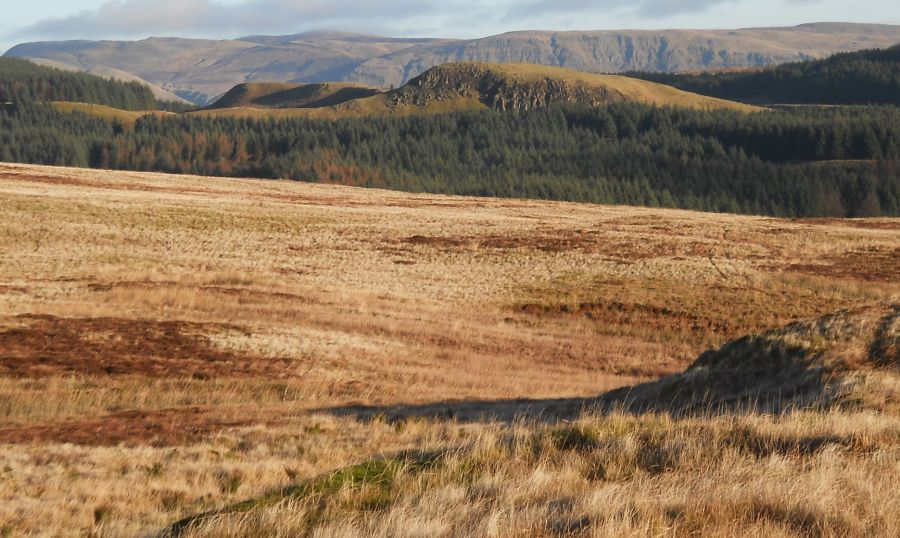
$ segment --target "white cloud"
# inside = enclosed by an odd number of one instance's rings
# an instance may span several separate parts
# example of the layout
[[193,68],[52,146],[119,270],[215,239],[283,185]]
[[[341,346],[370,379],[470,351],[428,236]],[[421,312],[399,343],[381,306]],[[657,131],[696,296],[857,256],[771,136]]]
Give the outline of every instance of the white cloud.
[[[480,37],[517,29],[580,30],[625,28],[728,28],[765,25],[778,26],[825,20],[868,22],[887,22],[900,16],[900,5],[894,0],[860,0],[852,5],[842,0],[235,0],[28,0],[41,4],[54,3],[54,9],[20,9],[19,14],[29,13],[33,22],[26,25],[14,7],[4,21],[0,19],[0,46],[30,40],[137,38],[164,36],[226,38],[252,34],[278,35],[320,29],[327,29],[395,36]],[[64,6],[94,6],[90,9],[63,16],[39,19],[41,13],[65,13]]]
[[[597,12],[602,9],[641,15],[649,19],[659,18],[677,14],[693,13],[704,11],[709,8],[720,4],[733,3],[739,0],[603,0],[599,2],[588,0],[531,0],[521,3],[510,15],[552,15],[562,13],[572,14]],[[818,0],[798,0],[806,2]]]

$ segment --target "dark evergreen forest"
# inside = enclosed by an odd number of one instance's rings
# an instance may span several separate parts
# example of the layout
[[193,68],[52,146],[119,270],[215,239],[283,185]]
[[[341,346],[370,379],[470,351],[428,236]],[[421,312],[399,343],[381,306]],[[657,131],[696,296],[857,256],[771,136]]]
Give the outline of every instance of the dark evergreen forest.
[[900,45],[886,49],[876,49],[850,53],[841,53],[822,60],[791,63],[754,71],[689,74],[641,73],[628,73],[632,76],[673,86],[691,92],[732,100],[766,103],[801,104],[900,104]]
[[67,101],[100,104],[126,110],[184,109],[192,107],[172,102],[158,102],[151,90],[138,82],[125,82],[107,79],[85,73],[71,72],[38,65],[26,60],[17,58],[0,57],[0,103],[11,102],[16,103],[42,101]]

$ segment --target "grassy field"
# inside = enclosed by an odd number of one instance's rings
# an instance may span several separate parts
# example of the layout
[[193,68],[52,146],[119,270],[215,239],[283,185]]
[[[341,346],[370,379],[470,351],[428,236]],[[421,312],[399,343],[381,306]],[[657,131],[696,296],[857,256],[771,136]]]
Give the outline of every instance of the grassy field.
[[[0,535],[120,535],[501,536],[743,535],[888,536],[900,525],[900,423],[897,405],[900,324],[893,305],[900,301],[900,223],[897,219],[792,220],[639,208],[434,196],[285,182],[237,180],[0,164],[0,531]],[[657,396],[669,387],[688,387],[716,368],[709,358],[679,376],[703,352],[738,338],[845,309],[852,312],[745,342],[741,356],[778,358],[741,374],[756,380],[802,370],[805,388],[813,373],[839,404],[787,413],[740,412],[710,405],[704,412],[637,411],[609,391],[642,384],[633,394]],[[858,381],[845,391],[839,383],[851,370]]]

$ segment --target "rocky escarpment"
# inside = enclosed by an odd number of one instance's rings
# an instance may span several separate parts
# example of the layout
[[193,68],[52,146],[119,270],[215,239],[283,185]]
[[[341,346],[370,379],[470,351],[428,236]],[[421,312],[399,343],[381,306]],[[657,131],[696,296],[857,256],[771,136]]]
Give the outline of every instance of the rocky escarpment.
[[489,108],[500,111],[519,111],[545,107],[556,104],[575,103],[593,106],[626,100],[626,95],[608,86],[591,85],[579,80],[567,80],[550,76],[516,77],[485,64],[467,63],[436,67],[412,80],[405,86],[388,94],[389,102],[393,105],[409,105],[426,108],[430,103],[462,98],[477,100]]

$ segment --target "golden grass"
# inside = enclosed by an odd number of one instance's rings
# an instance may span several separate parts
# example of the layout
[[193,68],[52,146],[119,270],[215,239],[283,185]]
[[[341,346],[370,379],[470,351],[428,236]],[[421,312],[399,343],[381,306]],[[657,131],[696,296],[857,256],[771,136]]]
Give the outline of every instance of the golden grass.
[[[682,370],[703,350],[744,334],[863,303],[898,301],[895,256],[900,243],[897,219],[798,221],[639,208],[421,195],[289,182],[220,179],[1,164],[0,189],[0,444],[0,529],[9,534],[137,535],[157,532],[177,520],[401,450],[454,450],[432,474],[401,477],[386,505],[371,491],[376,512],[339,509],[361,503],[354,487],[324,501],[327,517],[306,528],[312,535],[347,534],[541,534],[571,519],[593,535],[709,530],[708,534],[882,534],[896,522],[896,417],[869,413],[702,419],[588,417],[579,423],[603,430],[623,421],[633,426],[616,443],[637,443],[654,423],[676,443],[696,437],[675,470],[593,483],[584,472],[592,455],[548,446],[557,425],[500,422],[492,413],[514,414],[525,407],[518,399],[585,398]],[[738,449],[710,452],[735,421],[772,437],[836,436],[843,440],[811,455],[779,454],[752,458]],[[258,524],[270,535],[300,533],[310,500],[294,499],[195,532],[248,534]],[[454,419],[382,420],[400,403],[448,413],[460,407],[469,406]],[[463,476],[457,466],[493,451],[497,462]],[[848,438],[872,441],[862,452],[843,442]],[[354,406],[371,406],[359,418]]]
[[65,102],[61,101],[50,103],[53,107],[62,112],[77,112],[96,117],[108,121],[118,121],[126,126],[133,126],[136,121],[140,118],[148,115],[165,116],[169,116],[174,113],[163,111],[131,111],[114,108],[104,105],[76,102]]
[[675,421],[665,415],[584,417],[573,423],[552,427],[521,423],[505,428],[485,428],[466,437],[465,449],[409,456],[359,465],[342,474],[329,475],[189,520],[179,529],[184,536],[483,536],[834,536],[890,536],[900,523],[897,507],[900,479],[895,471],[900,443],[900,425],[896,418],[861,414],[844,415],[815,413],[782,417],[708,417]]

